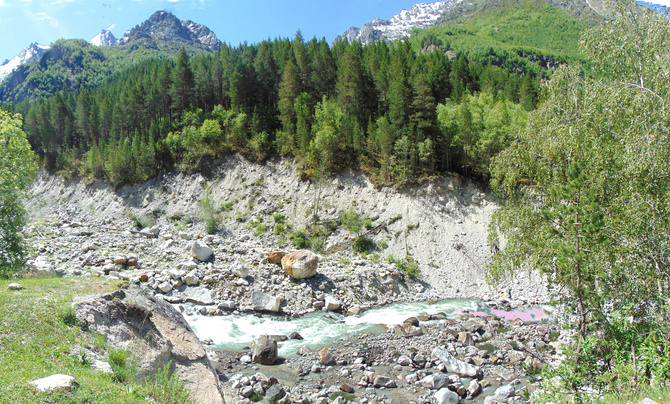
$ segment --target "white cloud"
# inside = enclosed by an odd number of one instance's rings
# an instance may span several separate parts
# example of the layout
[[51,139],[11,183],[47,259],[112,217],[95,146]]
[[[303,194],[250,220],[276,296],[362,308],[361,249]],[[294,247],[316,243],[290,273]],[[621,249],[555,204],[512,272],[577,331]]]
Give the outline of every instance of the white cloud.
[[115,23],[112,23],[109,27],[105,28],[109,31],[113,30],[115,27]]
[[6,2],[6,0],[0,0],[0,7],[6,7],[8,6]]
[[176,3],[180,0],[168,0],[168,2],[172,3]]
[[34,13],[30,11],[26,11],[25,13],[28,18],[32,20],[41,21],[47,21],[51,27],[55,28],[59,26],[59,21],[55,18],[48,14],[44,12],[42,12]]

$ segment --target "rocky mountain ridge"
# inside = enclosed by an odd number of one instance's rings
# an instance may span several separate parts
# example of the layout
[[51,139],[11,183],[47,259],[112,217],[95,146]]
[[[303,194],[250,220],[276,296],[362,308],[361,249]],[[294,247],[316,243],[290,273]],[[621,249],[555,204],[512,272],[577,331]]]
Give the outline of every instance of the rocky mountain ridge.
[[363,25],[362,28],[352,27],[344,33],[336,38],[335,41],[346,40],[350,42],[360,40],[363,46],[376,40],[383,40],[387,42],[410,36],[412,31],[417,28],[425,28],[434,25],[439,19],[442,14],[454,5],[461,2],[463,0],[445,0],[429,3],[419,3],[408,9],[403,10],[399,13],[387,20],[377,18],[370,22]]
[[41,45],[37,43],[32,43],[21,51],[19,54],[10,60],[6,60],[0,67],[0,83],[20,65],[34,61],[40,58],[51,46],[45,45]]
[[119,41],[119,45],[130,44],[134,42],[149,44],[149,47],[165,47],[160,45],[167,43],[170,47],[189,46],[205,50],[214,51],[218,50],[221,45],[221,41],[216,36],[208,27],[188,20],[184,21],[179,20],[174,14],[166,11],[157,11],[145,21],[132,29],[127,31]]
[[116,46],[119,42],[117,38],[109,31],[104,28],[101,32],[89,41],[92,45],[99,46]]

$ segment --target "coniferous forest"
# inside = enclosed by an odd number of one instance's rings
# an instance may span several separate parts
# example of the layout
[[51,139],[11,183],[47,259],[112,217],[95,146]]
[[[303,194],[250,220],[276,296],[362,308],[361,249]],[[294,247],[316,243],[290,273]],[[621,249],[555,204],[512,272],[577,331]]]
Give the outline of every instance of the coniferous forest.
[[363,169],[379,182],[402,183],[435,173],[456,172],[475,177],[486,177],[490,158],[509,144],[511,134],[525,123],[526,113],[536,106],[542,72],[520,72],[484,60],[469,60],[464,54],[452,55],[438,51],[416,51],[410,41],[378,42],[364,47],[359,43],[336,42],[332,47],[324,40],[304,40],[299,31],[293,40],[279,39],[252,45],[222,46],[217,53],[201,53],[190,57],[183,48],[175,58],[148,58],[116,74],[93,89],[82,85],[78,91],[60,91],[51,96],[25,100],[5,107],[24,116],[24,127],[31,145],[47,169],[68,174],[97,177],[119,186],[149,179],[162,169],[175,166],[184,171],[196,171],[209,159],[237,152],[254,161],[261,161],[273,155],[294,156],[307,177],[333,173],[346,166]]

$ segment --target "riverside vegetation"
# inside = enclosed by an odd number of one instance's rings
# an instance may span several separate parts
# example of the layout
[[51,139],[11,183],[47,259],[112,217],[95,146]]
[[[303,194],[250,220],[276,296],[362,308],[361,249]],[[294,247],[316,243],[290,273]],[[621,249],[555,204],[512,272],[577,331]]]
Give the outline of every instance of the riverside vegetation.
[[[117,186],[150,178],[167,162],[187,171],[203,168],[209,158],[237,151],[258,162],[272,154],[293,155],[307,177],[319,180],[350,164],[365,169],[376,181],[403,184],[426,175],[451,170],[491,180],[492,189],[500,195],[500,206],[491,223],[491,244],[501,249],[490,259],[490,276],[493,281],[521,268],[542,270],[557,292],[556,297],[574,316],[565,326],[574,325],[573,338],[560,365],[543,370],[545,383],[534,399],[552,401],[636,400],[646,393],[666,397],[670,358],[667,296],[670,262],[668,252],[670,179],[670,139],[668,135],[668,116],[670,61],[667,20],[663,15],[639,11],[632,3],[618,2],[614,18],[583,32],[580,43],[585,64],[572,59],[552,72],[526,72],[521,80],[509,69],[468,59],[464,53],[452,61],[441,52],[416,52],[409,43],[360,45],[339,43],[330,48],[324,41],[281,40],[233,49],[224,45],[217,55],[189,57],[183,50],[175,61],[146,61],[94,90],[57,94],[49,98],[6,106],[7,110],[24,113],[28,138],[45,166],[68,173],[104,177]],[[10,115],[3,113],[0,135],[12,129],[4,148],[26,138]],[[16,197],[3,205],[15,209],[13,225],[3,228],[3,240],[15,236],[23,218]],[[23,254],[1,263],[4,276],[14,273]],[[11,195],[18,195],[32,172],[21,173]],[[3,184],[13,184],[14,169],[2,165]],[[422,45],[448,46],[428,37]],[[537,87],[541,76],[551,77],[540,92]],[[213,79],[193,71],[215,71]],[[157,83],[172,90],[168,93],[157,91]],[[117,98],[128,101],[115,106]]]

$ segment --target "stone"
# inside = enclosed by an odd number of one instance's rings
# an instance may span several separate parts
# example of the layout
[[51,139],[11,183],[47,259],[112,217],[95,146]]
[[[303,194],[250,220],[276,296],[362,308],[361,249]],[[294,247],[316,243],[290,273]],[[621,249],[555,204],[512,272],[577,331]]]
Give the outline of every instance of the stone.
[[460,402],[460,398],[458,394],[452,391],[447,388],[442,388],[436,392],[434,396],[438,404],[457,404]]
[[128,261],[128,259],[124,256],[116,256],[113,261],[114,261],[114,264],[119,265],[126,265]]
[[506,385],[504,385],[497,388],[493,394],[493,398],[499,401],[507,401],[507,398],[516,396],[515,395],[515,387],[510,384]]
[[244,356],[240,357],[240,362],[243,363],[247,364],[252,362],[252,359],[250,355],[242,355]]
[[128,259],[126,265],[129,266],[135,267],[139,265],[138,259],[133,257]]
[[251,349],[252,353],[252,360],[253,362],[265,365],[273,365],[277,359],[278,351],[277,341],[271,338],[267,335],[260,335],[253,340]]
[[275,404],[277,403],[286,396],[286,392],[283,387],[279,384],[274,384],[269,387],[265,394],[263,402],[265,404]]
[[131,285],[126,288],[99,295],[76,297],[74,303],[75,315],[81,328],[104,335],[107,343],[111,348],[128,350],[138,369],[138,381],[150,380],[158,371],[171,362],[174,367],[176,377],[185,382],[194,402],[210,404],[224,404],[220,389],[219,380],[202,344],[176,308],[160,297],[147,294],[140,285]]
[[195,271],[191,271],[186,275],[183,278],[184,283],[189,286],[194,286],[198,284],[199,283],[199,279]]
[[204,287],[187,287],[184,292],[184,297],[186,302],[191,302],[200,305],[214,305],[214,292],[211,290]]
[[319,259],[316,254],[308,250],[299,250],[285,255],[281,260],[282,269],[290,276],[295,279],[304,279],[309,278],[315,275],[318,265]]
[[214,253],[212,249],[203,242],[198,239],[191,244],[190,251],[192,257],[197,259],[203,262],[208,260],[212,257]]
[[303,338],[299,333],[294,331],[289,334],[288,338],[294,340],[303,340]]
[[359,306],[354,306],[350,308],[349,311],[352,315],[358,315],[364,310]]
[[399,365],[404,366],[409,366],[412,364],[412,360],[409,356],[405,355],[402,355],[398,357],[396,361]]
[[258,291],[252,291],[252,303],[254,310],[259,311],[278,312],[280,309],[281,301],[278,297],[272,296],[266,293]]
[[103,373],[112,374],[113,370],[111,366],[108,362],[101,361],[99,360],[95,360],[91,365],[92,368],[99,371]]
[[444,374],[439,373],[437,374],[429,375],[420,380],[420,383],[429,389],[438,390],[445,386],[448,381],[448,377]]
[[469,346],[474,345],[474,341],[472,335],[468,332],[459,332],[458,337],[458,343],[462,345],[463,346]]
[[387,383],[389,383],[390,379],[388,376],[378,375],[377,374],[372,382],[373,386],[377,388],[386,386]]
[[273,251],[268,254],[267,258],[267,262],[271,264],[274,264],[281,265],[281,261],[282,259],[285,255],[286,254],[280,251]]
[[325,299],[325,307],[327,311],[334,311],[339,309],[341,305],[340,301],[329,294]]
[[247,398],[249,398],[254,392],[254,390],[252,386],[245,386],[240,393],[241,393],[241,395]]
[[249,270],[245,263],[241,261],[237,261],[231,266],[230,270],[233,275],[239,278],[246,278],[249,274]]
[[148,274],[142,273],[139,277],[140,282],[148,282],[149,278]]
[[513,350],[511,350],[507,352],[507,357],[510,362],[514,363],[518,363],[523,361],[526,359],[526,355],[524,352]]
[[482,391],[482,387],[480,383],[476,380],[472,379],[468,385],[467,389],[467,397],[471,399],[479,395]]
[[171,291],[173,288],[172,284],[169,282],[165,281],[158,285],[158,287],[159,291],[163,293],[167,293]]
[[340,390],[350,394],[353,394],[355,390],[354,387],[346,383],[344,383],[340,386]]
[[335,364],[335,358],[327,347],[323,347],[319,352],[319,360],[322,365],[326,365],[326,366]]
[[217,308],[221,310],[230,311],[235,310],[236,306],[236,305],[235,301],[229,300],[225,301],[223,301],[218,304],[217,307]]
[[23,288],[23,286],[21,284],[17,283],[10,283],[8,286],[8,290],[12,290],[16,291],[24,289]]
[[35,380],[30,382],[37,390],[42,392],[51,391],[57,391],[61,390],[70,391],[77,387],[79,385],[75,378],[69,375],[60,374],[56,374],[51,376]]
[[34,260],[33,265],[34,269],[34,273],[39,276],[53,276],[55,272],[54,266],[50,262],[48,258],[43,256],[39,256]]
[[482,373],[480,369],[476,366],[469,364],[457,359],[450,354],[444,346],[439,346],[434,348],[431,354],[433,358],[440,360],[445,367],[447,372],[456,374],[465,377],[481,379]]
[[174,268],[167,271],[167,275],[172,279],[175,280],[180,279],[187,274],[186,273],[186,272],[182,270]]

